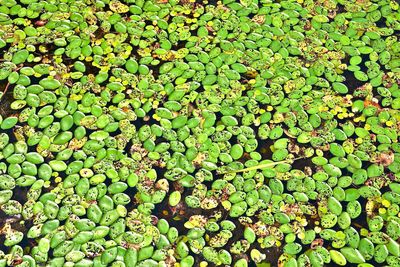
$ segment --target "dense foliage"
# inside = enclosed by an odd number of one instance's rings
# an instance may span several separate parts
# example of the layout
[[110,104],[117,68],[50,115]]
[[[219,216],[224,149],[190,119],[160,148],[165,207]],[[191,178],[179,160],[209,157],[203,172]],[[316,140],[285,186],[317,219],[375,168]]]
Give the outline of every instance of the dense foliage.
[[400,45],[400,10],[397,1],[381,0],[290,0],[282,1],[260,0],[202,0],[0,0],[0,266],[152,267],[157,266],[289,266],[400,266]]

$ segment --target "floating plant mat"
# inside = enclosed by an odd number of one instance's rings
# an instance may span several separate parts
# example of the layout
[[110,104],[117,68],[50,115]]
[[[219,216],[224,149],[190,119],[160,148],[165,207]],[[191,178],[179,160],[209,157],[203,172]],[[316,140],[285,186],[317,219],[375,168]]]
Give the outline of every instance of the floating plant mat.
[[0,266],[154,267],[229,266],[239,267],[302,266],[400,266],[400,88],[400,13],[397,1],[316,1],[224,0],[220,1],[166,0],[151,1],[137,0],[0,0]]

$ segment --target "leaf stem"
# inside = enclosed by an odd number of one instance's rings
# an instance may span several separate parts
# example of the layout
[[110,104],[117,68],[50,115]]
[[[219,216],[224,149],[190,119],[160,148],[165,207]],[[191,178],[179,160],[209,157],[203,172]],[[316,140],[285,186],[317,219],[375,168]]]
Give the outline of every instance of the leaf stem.
[[5,94],[6,94],[8,89],[10,85],[9,81],[6,85],[2,95],[0,97],[0,101]]
[[299,158],[292,159],[288,159],[276,162],[267,163],[261,164],[238,170],[232,170],[224,172],[220,173],[222,174],[237,173],[238,173],[255,170],[258,169],[263,169],[275,166],[276,165],[284,163],[290,163],[299,159],[304,158],[302,157],[297,157]]

